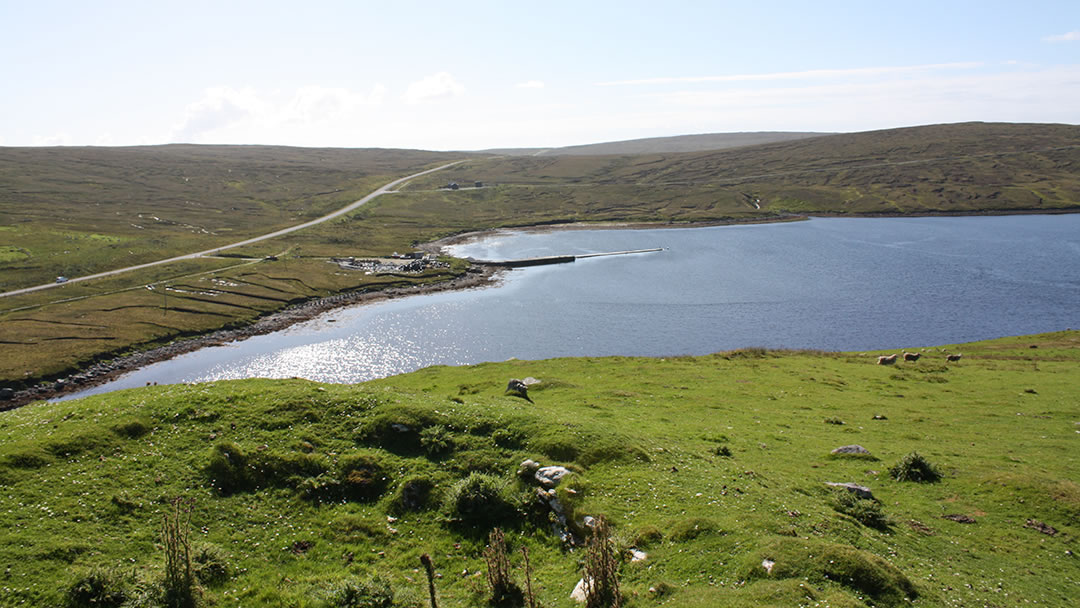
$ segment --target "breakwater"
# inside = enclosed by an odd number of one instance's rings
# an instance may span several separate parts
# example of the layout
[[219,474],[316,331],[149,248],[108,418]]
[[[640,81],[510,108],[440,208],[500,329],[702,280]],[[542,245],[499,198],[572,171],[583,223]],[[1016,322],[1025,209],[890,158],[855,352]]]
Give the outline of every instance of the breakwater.
[[471,263],[486,266],[505,267],[514,268],[569,263],[574,262],[578,259],[608,256],[637,254],[663,251],[663,248],[642,249],[573,255],[544,256],[497,261],[487,260],[480,260],[473,258],[465,258]]

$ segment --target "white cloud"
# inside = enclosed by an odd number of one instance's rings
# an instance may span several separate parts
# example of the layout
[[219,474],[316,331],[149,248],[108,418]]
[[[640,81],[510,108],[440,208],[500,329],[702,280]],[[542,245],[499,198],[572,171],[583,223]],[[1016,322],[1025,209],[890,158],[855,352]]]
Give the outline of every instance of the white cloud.
[[201,99],[187,106],[184,117],[174,128],[169,140],[175,142],[197,142],[203,136],[214,131],[229,127],[261,112],[265,112],[266,105],[252,89],[236,89],[229,87],[213,87],[205,91]]
[[979,62],[958,62],[954,63],[932,64],[909,66],[890,66],[842,69],[824,69],[774,73],[687,77],[668,77],[632,80],[600,82],[596,86],[613,86],[704,83],[809,79],[819,79],[853,77],[870,77],[917,73],[941,70],[970,69],[981,67],[983,64]]
[[300,88],[295,94],[287,109],[285,120],[296,122],[315,122],[345,117],[363,109],[381,105],[386,94],[386,87],[377,83],[368,93],[355,92],[348,89],[337,87],[308,86]]
[[64,132],[47,135],[40,135],[34,136],[32,146],[61,146],[72,145],[72,141],[70,135]]
[[1044,41],[1049,42],[1063,42],[1080,41],[1080,30],[1073,30],[1075,31],[1068,32],[1064,34],[1047,36],[1043,38]]
[[447,72],[439,72],[409,85],[403,98],[408,104],[412,105],[449,98],[457,97],[463,94],[465,89],[463,85],[454,80],[453,76]]
[[517,88],[521,88],[536,89],[544,88],[545,84],[544,82],[536,80],[532,80],[523,82],[516,85]]

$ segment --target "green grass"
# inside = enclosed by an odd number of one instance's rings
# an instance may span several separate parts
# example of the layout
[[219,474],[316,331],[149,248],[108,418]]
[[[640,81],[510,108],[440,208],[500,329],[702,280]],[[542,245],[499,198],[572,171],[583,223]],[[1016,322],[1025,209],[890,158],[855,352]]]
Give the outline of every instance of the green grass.
[[[0,148],[0,256],[0,291],[49,282],[58,275],[80,276],[212,248],[312,219],[355,201],[396,176],[412,173],[434,163],[465,155],[403,150],[306,149],[269,146],[212,146],[172,145],[143,147]],[[6,249],[17,248],[25,257],[8,259]]]
[[[1080,179],[1073,167],[1080,161],[1077,126],[967,123],[826,136],[716,151],[615,156],[490,157],[398,150],[349,150],[185,145],[136,148],[0,148],[0,290],[201,250],[306,220],[353,201],[392,178],[456,157],[469,161],[407,183],[399,193],[382,196],[345,217],[290,235],[232,251],[230,255],[279,258],[280,262],[243,265],[238,259],[191,262],[0,300],[0,386],[20,387],[74,372],[92,361],[251,321],[296,302],[342,292],[403,284],[398,278],[356,276],[325,262],[327,257],[384,255],[446,236],[491,228],[583,222],[643,222],[679,224],[785,219],[800,214],[879,215],[1080,211]],[[172,286],[173,313],[162,315],[163,298],[143,288],[156,281]],[[437,189],[448,182],[484,182],[490,187],[452,191]],[[200,295],[217,279],[233,286],[212,296]],[[463,273],[460,265],[454,272],[418,278],[421,283]]]
[[[178,496],[192,501],[192,540],[228,571],[203,587],[211,605],[327,606],[351,593],[384,593],[388,583],[400,605],[425,606],[426,584],[418,556],[433,556],[441,606],[485,606],[482,550],[494,522],[505,529],[515,578],[523,584],[520,547],[528,546],[538,597],[545,606],[571,606],[570,591],[580,576],[581,554],[564,549],[516,471],[524,458],[570,467],[574,494],[559,488],[576,518],[604,515],[619,546],[645,549],[648,559],[619,566],[628,606],[902,606],[989,605],[1068,605],[1080,590],[1074,540],[1080,529],[1080,451],[1075,450],[1080,409],[1080,331],[963,344],[964,360],[948,365],[931,350],[921,361],[888,368],[876,365],[876,354],[752,350],[701,357],[559,359],[438,367],[354,386],[262,380],[150,387],[55,404],[35,404],[0,415],[0,606],[55,605],[76,582],[104,584],[87,573],[117,572],[149,585],[163,574],[160,522]],[[934,484],[895,481],[887,469],[916,451],[943,474]],[[851,481],[871,487],[879,506],[840,505],[827,481]],[[533,403],[503,394],[508,377],[540,378],[529,390]],[[474,517],[477,502],[460,502],[466,492],[498,495],[496,512]],[[834,458],[831,449],[856,442],[880,459]],[[1057,529],[1054,537],[1024,525],[1031,518]],[[974,525],[942,518],[952,513],[972,517]],[[845,425],[822,424],[826,417],[841,418]]]

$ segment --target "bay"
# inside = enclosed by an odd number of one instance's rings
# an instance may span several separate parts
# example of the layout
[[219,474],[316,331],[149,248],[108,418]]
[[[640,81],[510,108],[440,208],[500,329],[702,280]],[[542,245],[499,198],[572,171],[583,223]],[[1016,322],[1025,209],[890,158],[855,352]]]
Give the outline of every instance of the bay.
[[819,218],[789,223],[639,230],[580,230],[502,233],[451,248],[455,255],[491,260],[665,247],[662,252],[582,259],[576,263],[514,270],[490,288],[416,296],[337,310],[278,332],[191,353],[140,369],[114,381],[65,398],[143,385],[253,377],[300,377],[329,382],[357,382],[431,366],[568,356],[641,355],[653,356],[698,355],[744,347],[795,348],[850,351],[913,348],[1080,327],[1080,215],[1027,215],[991,217],[879,218]]

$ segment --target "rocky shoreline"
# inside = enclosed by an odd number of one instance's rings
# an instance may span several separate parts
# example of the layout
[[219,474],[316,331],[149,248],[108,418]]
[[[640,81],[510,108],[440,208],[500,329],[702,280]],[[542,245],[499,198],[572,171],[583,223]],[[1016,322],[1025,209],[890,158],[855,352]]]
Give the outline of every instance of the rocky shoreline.
[[33,402],[51,399],[105,383],[121,375],[145,366],[206,347],[219,345],[277,331],[337,308],[364,303],[371,303],[389,299],[444,291],[486,287],[492,285],[499,273],[495,269],[474,267],[461,276],[429,284],[374,290],[360,290],[307,301],[269,314],[246,326],[230,329],[224,329],[186,339],[180,339],[165,345],[99,362],[68,376],[21,390],[6,388],[0,389],[0,411],[11,410]]

